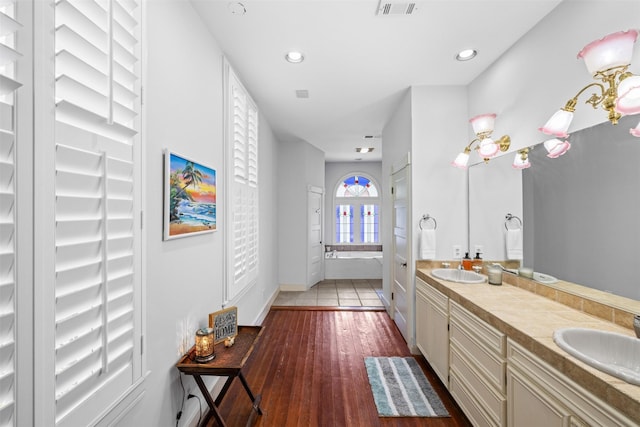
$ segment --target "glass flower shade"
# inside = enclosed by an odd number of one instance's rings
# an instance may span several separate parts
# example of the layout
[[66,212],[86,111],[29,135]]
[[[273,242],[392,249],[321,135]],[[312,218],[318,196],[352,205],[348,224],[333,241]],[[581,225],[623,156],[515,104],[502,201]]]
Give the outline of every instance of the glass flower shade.
[[478,151],[479,155],[484,158],[492,158],[497,154],[499,150],[499,146],[490,138],[484,138],[480,143]]
[[469,120],[472,125],[475,134],[478,135],[482,133],[489,133],[493,132],[496,114],[483,114],[474,117]]
[[560,109],[549,119],[543,127],[539,128],[540,131],[546,134],[561,138],[565,138],[568,137],[567,131],[572,121],[573,117],[573,112],[570,112],[563,109]]
[[616,110],[623,115],[631,115],[640,113],[640,76],[632,76],[626,78],[621,81],[618,87],[618,97],[616,100]]
[[630,129],[630,133],[634,136],[636,137],[640,137],[640,123],[638,123],[638,125],[634,128]]
[[518,169],[524,169],[528,168],[532,165],[529,161],[528,157],[527,155],[523,161],[522,156],[520,153],[516,153],[512,166],[513,168]]
[[638,35],[637,30],[628,30],[610,34],[585,46],[578,54],[578,58],[584,59],[586,67],[593,77],[598,72],[602,72],[615,67],[629,65],[632,59],[633,47]]
[[452,165],[461,169],[467,169],[467,167],[469,159],[469,154],[466,152],[462,152],[458,154],[458,155],[452,163],[451,162]]
[[564,154],[571,148],[571,144],[567,141],[562,141],[558,139],[554,138],[544,142],[544,146],[548,153],[546,157],[552,158],[556,158]]

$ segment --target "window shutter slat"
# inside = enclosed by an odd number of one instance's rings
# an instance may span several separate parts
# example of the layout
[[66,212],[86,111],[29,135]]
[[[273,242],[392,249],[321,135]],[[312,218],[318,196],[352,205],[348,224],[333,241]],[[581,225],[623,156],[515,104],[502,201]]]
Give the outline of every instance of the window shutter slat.
[[14,64],[22,55],[17,51],[13,48],[4,44],[0,43],[0,66],[4,66]]
[[1,11],[0,12],[0,38],[14,33],[21,29],[23,26],[12,17],[8,15]]
[[56,28],[55,36],[56,54],[65,49],[75,56],[106,75],[108,71],[107,68],[107,53],[98,47],[92,44],[72,29],[65,25]]

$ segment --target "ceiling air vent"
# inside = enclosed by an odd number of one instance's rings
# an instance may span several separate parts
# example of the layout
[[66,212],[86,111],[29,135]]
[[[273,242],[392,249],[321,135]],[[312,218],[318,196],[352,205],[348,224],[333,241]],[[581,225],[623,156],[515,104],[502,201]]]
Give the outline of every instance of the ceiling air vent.
[[377,11],[377,15],[387,16],[394,15],[410,15],[416,13],[417,9],[416,2],[396,1],[390,1],[380,0],[379,6]]
[[298,98],[309,98],[309,94],[308,90],[297,90],[295,91],[297,99]]

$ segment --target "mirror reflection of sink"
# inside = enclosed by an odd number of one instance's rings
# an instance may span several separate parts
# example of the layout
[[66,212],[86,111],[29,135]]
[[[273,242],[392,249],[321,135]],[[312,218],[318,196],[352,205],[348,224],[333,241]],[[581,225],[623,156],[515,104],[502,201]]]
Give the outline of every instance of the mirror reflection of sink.
[[482,283],[486,281],[485,277],[477,273],[472,271],[453,269],[442,268],[440,269],[435,269],[431,272],[434,277],[444,280],[467,284]]
[[533,280],[537,281],[544,284],[552,284],[557,282],[559,280],[554,277],[546,274],[545,274],[537,272],[533,272]]
[[640,385],[640,339],[612,332],[582,328],[565,328],[556,330],[553,335],[553,339],[558,346],[570,354],[592,367],[635,385]]

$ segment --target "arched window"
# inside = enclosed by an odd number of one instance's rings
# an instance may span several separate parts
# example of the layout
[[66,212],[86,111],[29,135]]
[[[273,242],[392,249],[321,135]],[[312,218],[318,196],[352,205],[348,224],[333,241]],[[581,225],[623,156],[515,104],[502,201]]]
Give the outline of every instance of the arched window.
[[379,232],[379,214],[380,208],[378,187],[371,178],[363,174],[352,173],[348,175],[337,184],[334,198],[335,226],[335,243],[379,243],[380,239]]

